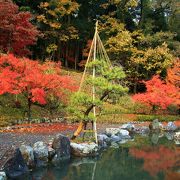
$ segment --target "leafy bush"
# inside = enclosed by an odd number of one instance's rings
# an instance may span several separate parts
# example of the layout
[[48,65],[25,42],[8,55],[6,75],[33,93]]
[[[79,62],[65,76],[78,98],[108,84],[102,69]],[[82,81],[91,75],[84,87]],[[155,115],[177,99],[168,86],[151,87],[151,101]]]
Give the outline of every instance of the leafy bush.
[[139,121],[153,121],[154,119],[158,119],[160,121],[168,121],[166,122],[180,120],[180,116],[166,115],[137,115],[137,116],[136,120]]

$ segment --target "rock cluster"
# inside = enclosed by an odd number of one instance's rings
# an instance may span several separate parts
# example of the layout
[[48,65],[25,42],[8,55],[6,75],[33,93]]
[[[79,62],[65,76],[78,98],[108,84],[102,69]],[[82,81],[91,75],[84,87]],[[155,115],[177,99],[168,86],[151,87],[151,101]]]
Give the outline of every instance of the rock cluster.
[[41,141],[36,142],[32,147],[28,145],[22,145],[18,148],[12,148],[9,157],[0,173],[0,180],[6,180],[8,176],[8,178],[16,179],[18,177],[22,176],[30,171],[28,170],[33,168],[46,166],[50,163],[56,163],[61,161],[70,159],[71,156],[78,156],[82,157],[97,156],[100,150],[109,147],[115,148],[119,148],[119,145],[124,143],[128,141],[133,141],[134,134],[140,134],[145,136],[149,135],[152,141],[155,145],[158,141],[158,139],[165,136],[169,140],[174,140],[175,144],[180,145],[180,132],[176,132],[177,128],[173,122],[169,122],[166,127],[161,124],[158,120],[154,120],[149,127],[143,126],[136,126],[131,123],[124,124],[118,128],[106,128],[105,133],[103,134],[98,134],[98,145],[95,143],[80,143],[70,142],[69,138],[61,134],[58,134],[51,143],[47,144]]

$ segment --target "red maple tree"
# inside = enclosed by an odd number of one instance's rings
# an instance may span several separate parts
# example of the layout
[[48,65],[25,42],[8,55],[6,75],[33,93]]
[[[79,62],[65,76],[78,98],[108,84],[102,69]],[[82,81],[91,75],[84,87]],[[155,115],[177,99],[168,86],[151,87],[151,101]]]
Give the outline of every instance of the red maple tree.
[[163,108],[161,109],[166,109],[168,106],[172,104],[179,105],[180,102],[178,101],[177,100],[177,95],[179,94],[178,90],[174,85],[170,84],[166,84],[164,80],[163,82],[157,74],[156,76],[152,76],[154,77],[150,80],[144,82],[146,86],[146,90],[147,89],[145,93],[139,93],[134,95],[133,98],[135,101],[140,102],[152,107],[153,109],[154,110],[156,106]]
[[43,63],[45,64],[41,64],[37,61],[35,61],[25,58],[17,58],[11,54],[9,55],[2,55],[0,58],[0,95],[7,93],[14,94],[23,94],[27,98],[28,108],[28,115],[30,119],[31,107],[32,103],[37,102],[40,104],[46,104],[46,97],[50,94],[58,98],[62,99],[67,90],[73,91],[77,89],[76,85],[73,81],[69,76],[61,75],[60,67],[60,63],[48,62]]
[[14,4],[11,0],[1,0],[0,3],[0,49],[4,52],[11,52],[17,55],[21,56],[25,55],[30,54],[30,52],[27,48],[27,46],[35,44],[35,43],[37,39],[38,32],[37,28],[30,23],[30,21],[32,17],[30,13],[28,12],[19,12],[18,7],[18,6]]

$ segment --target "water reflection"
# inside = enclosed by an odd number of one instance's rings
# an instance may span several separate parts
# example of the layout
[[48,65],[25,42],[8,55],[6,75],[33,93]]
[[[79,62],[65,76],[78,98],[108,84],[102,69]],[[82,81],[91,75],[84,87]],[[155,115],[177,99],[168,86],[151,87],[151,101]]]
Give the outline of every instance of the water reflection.
[[[172,148],[174,147],[169,148],[162,145],[161,146],[149,147],[145,147],[140,149],[136,148],[131,148],[130,150],[130,154],[137,159],[143,159],[144,163],[143,165],[143,169],[148,172],[152,176],[156,176],[158,173],[163,172],[166,174],[167,172],[170,173],[169,171],[172,171],[179,168],[180,166],[180,149],[178,148]],[[179,178],[180,180],[180,175]]]
[[[155,179],[159,180],[163,179],[172,180],[180,179],[180,172],[178,172],[180,165],[180,151],[179,147],[172,145],[173,143],[167,140],[168,139],[155,134],[156,140],[152,142],[152,136],[146,137],[141,137],[139,140],[139,146],[136,138],[136,142],[130,142],[130,145],[126,144],[117,149],[110,148],[101,154],[101,156],[97,158],[81,158],[71,159],[71,161],[62,163],[55,167],[51,166],[45,169],[40,169],[34,172],[30,175],[28,179],[39,180],[119,180],[117,179],[126,180],[150,180]],[[133,143],[136,143],[138,146],[133,146]]]

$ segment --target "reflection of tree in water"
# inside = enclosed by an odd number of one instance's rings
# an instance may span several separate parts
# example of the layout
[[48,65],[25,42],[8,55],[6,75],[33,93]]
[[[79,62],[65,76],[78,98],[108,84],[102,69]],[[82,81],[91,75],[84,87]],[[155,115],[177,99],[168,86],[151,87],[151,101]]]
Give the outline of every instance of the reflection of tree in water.
[[[143,169],[148,172],[149,172],[150,175],[154,176],[158,174],[160,172],[165,171],[166,176],[173,176],[173,172],[169,172],[175,168],[180,166],[180,148],[169,148],[162,145],[159,146],[155,146],[153,147],[151,146],[139,149],[137,148],[131,148],[130,150],[130,154],[134,157],[138,159],[143,159],[144,161]],[[180,176],[179,174],[179,178],[180,180]]]
[[[147,172],[142,170],[143,161],[141,160],[135,160],[131,155],[130,157],[129,152],[128,148],[121,148],[117,149],[109,149],[105,152],[102,155],[99,159],[93,163],[91,158],[90,164],[89,162],[76,166],[69,166],[69,167],[66,179],[75,180],[114,180],[119,179],[128,180],[144,180],[150,180],[151,178]],[[96,168],[94,174],[94,178],[91,177],[93,177],[93,173],[94,163],[96,162]]]
[[162,145],[158,146],[150,146],[143,148],[139,148],[135,147],[130,149],[130,150],[126,147],[122,147],[115,149],[110,148],[105,152],[103,152],[99,158],[79,158],[71,159],[71,162],[62,163],[55,167],[51,166],[43,171],[38,172],[33,174],[34,180],[50,180],[48,179],[57,180],[115,180],[119,179],[126,180],[151,180],[153,179],[160,180],[164,179],[169,180],[175,180],[179,178],[179,174],[174,172],[175,168],[180,165],[180,149],[176,148],[168,148]]

